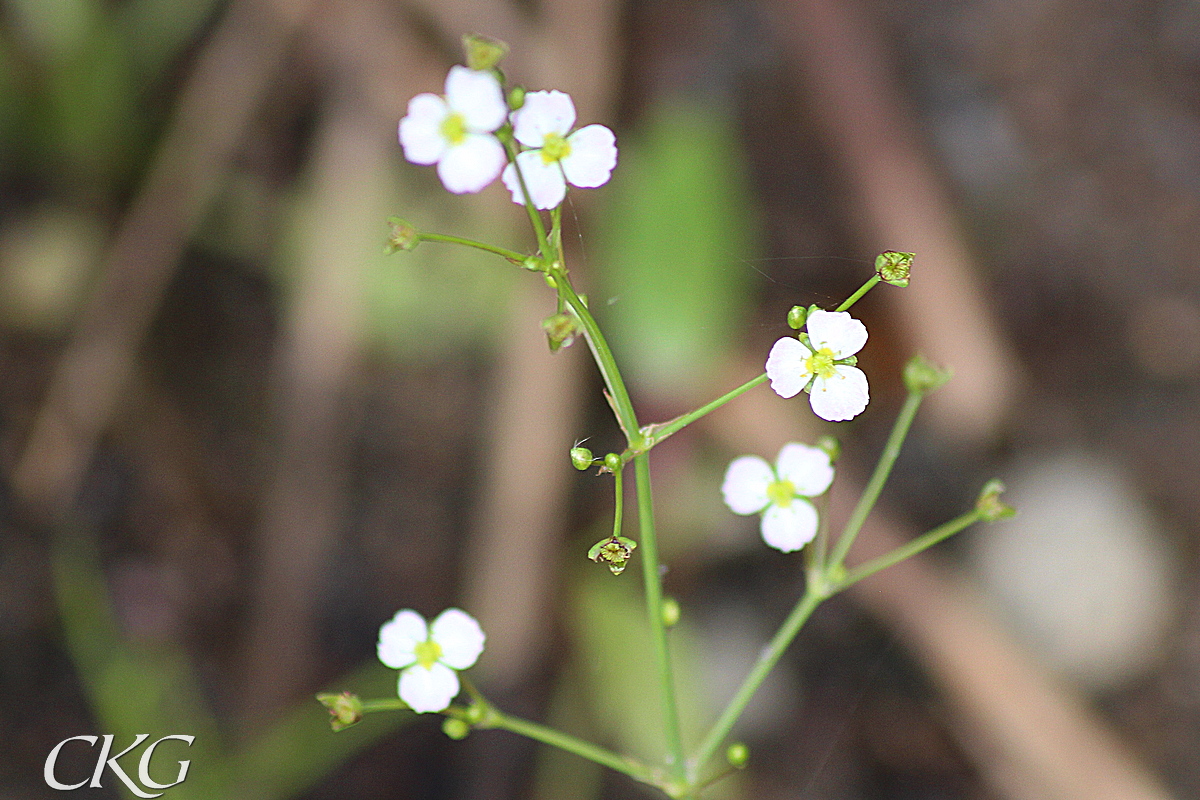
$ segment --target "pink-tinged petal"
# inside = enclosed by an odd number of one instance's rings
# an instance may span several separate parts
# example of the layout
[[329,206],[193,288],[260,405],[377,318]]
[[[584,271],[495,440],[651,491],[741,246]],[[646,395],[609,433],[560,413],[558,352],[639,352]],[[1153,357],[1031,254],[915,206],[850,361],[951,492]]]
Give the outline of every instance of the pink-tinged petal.
[[427,640],[429,633],[424,617],[412,610],[407,609],[397,612],[391,620],[381,626],[377,648],[377,653],[381,662],[390,668],[400,669],[415,663],[416,659],[415,649],[417,645]]
[[796,443],[789,443],[782,448],[776,462],[776,472],[780,479],[787,480],[793,484],[796,494],[807,497],[812,497],[822,494],[830,485],[834,476],[834,469],[826,452],[818,448]]
[[460,609],[452,608],[443,612],[430,625],[431,637],[442,649],[441,662],[446,665],[455,669],[465,669],[473,665],[483,650],[486,637],[476,620]]
[[462,115],[468,130],[479,133],[492,132],[501,126],[507,117],[508,110],[498,79],[490,72],[472,70],[457,64],[451,68],[446,81],[446,101],[450,108]]
[[864,410],[869,401],[868,383],[865,374],[857,368],[843,365],[834,367],[834,374],[828,378],[817,378],[810,392],[810,402],[813,410],[820,418],[836,422],[852,419]]
[[756,513],[762,510],[769,504],[768,487],[776,478],[768,462],[757,456],[744,456],[736,459],[727,468],[721,488],[725,503],[736,514],[747,515]]
[[790,398],[802,391],[812,377],[812,373],[808,369],[806,361],[813,353],[796,338],[786,337],[776,341],[769,354],[765,368],[771,383],[772,389],[781,397]]
[[495,137],[489,134],[468,134],[460,144],[449,148],[438,163],[438,174],[446,189],[457,194],[478,192],[495,180],[500,173],[506,160],[503,147]]
[[[540,150],[522,152],[516,158],[535,207],[541,209],[548,209],[556,207],[562,202],[566,192],[566,183],[558,163],[546,164],[542,158]],[[523,206],[524,198],[516,168],[510,163],[502,172],[502,180],[512,194],[513,202]]]
[[408,106],[408,114],[400,120],[398,134],[406,159],[414,164],[427,165],[436,163],[442,156],[447,146],[447,142],[441,131],[441,125],[450,112],[444,101],[436,95],[426,93],[415,96],[411,99]]
[[569,95],[556,90],[533,92],[526,94],[522,107],[512,114],[514,136],[520,142],[529,148],[540,148],[544,143],[547,135],[553,133],[565,137],[573,126],[576,118],[575,108]]
[[560,161],[566,178],[569,183],[582,188],[596,188],[607,182],[617,162],[617,151],[614,132],[602,125],[594,124],[584,127],[567,137],[571,153]]
[[764,540],[768,545],[784,552],[791,552],[800,549],[814,538],[817,531],[818,515],[812,504],[802,499],[795,499],[788,507],[770,506],[764,514],[761,523],[761,533]]
[[428,669],[418,664],[413,665],[402,672],[398,682],[398,696],[417,713],[436,712],[444,710],[458,693],[460,688],[456,673],[448,667],[438,662]]
[[829,312],[818,309],[808,316],[806,325],[810,341],[816,351],[827,348],[831,351],[836,359],[846,358],[858,352],[866,343],[868,336],[865,326],[859,321],[851,317],[848,312]]

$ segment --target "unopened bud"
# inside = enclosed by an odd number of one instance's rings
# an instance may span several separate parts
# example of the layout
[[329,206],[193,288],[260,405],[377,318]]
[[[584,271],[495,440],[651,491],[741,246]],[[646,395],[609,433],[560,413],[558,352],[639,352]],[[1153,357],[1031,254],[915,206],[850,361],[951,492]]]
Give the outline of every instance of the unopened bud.
[[831,463],[835,463],[840,456],[840,441],[833,436],[823,435],[817,439],[814,446],[828,454]]
[[387,220],[392,226],[392,230],[385,243],[385,253],[391,254],[400,250],[413,251],[420,242],[419,232],[408,223],[400,218],[392,217]]
[[787,315],[787,322],[788,326],[795,330],[799,330],[805,326],[808,314],[807,308],[797,305],[791,308]]
[[316,699],[328,709],[331,715],[331,726],[334,731],[339,731],[358,723],[362,719],[363,713],[362,702],[358,696],[349,692],[340,693],[324,693],[316,695]]
[[618,472],[622,466],[620,454],[610,452],[604,456],[604,465],[607,470],[614,473]]
[[517,86],[510,90],[507,100],[510,110],[515,111],[523,107],[526,95],[526,91],[523,87]]
[[726,757],[729,764],[738,769],[744,768],[748,761],[750,753],[748,747],[742,743],[734,743],[729,746],[726,751]]
[[471,727],[468,723],[462,720],[453,717],[444,719],[442,726],[443,733],[449,738],[453,740],[462,740],[470,733]]
[[681,610],[678,602],[673,597],[664,597],[662,601],[662,618],[664,626],[669,628],[677,624],[681,616]]
[[904,383],[909,392],[925,394],[938,388],[946,383],[950,378],[952,374],[950,370],[936,366],[922,355],[918,354],[909,360],[904,369],[903,374]]
[[570,456],[572,464],[576,470],[584,471],[590,468],[593,464],[595,459],[591,450],[585,447],[577,446],[570,449]]
[[1000,499],[1000,495],[1006,490],[1003,483],[997,479],[993,479],[986,484],[981,491],[976,503],[976,510],[982,520],[990,522],[1011,517],[1016,513],[1015,509],[1005,503]]
[[505,57],[509,49],[507,43],[477,34],[465,34],[462,40],[467,66],[473,70],[490,70],[496,68],[501,60]]
[[900,287],[906,287],[909,283],[910,270],[915,254],[895,251],[884,251],[877,256],[875,263],[875,268],[881,279],[890,284]]

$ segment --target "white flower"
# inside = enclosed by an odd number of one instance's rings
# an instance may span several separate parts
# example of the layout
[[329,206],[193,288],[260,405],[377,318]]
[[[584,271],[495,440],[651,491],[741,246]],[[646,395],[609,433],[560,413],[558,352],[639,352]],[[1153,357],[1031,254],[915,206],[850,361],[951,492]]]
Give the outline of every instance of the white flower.
[[485,636],[476,620],[458,608],[452,608],[442,612],[429,626],[420,614],[410,609],[402,610],[381,627],[377,649],[379,659],[387,666],[402,670],[398,683],[398,696],[417,713],[442,711],[458,693],[460,688],[456,672],[473,665],[484,648]]
[[[569,134],[577,116],[573,103],[567,94],[555,90],[533,92],[526,95],[523,106],[512,115],[514,137],[529,149],[517,155],[516,162],[534,205],[541,210],[557,207],[565,197],[567,183],[583,188],[596,188],[607,182],[617,161],[617,150],[613,132],[603,125],[591,124]],[[516,167],[510,163],[503,171],[502,180],[512,193],[514,203],[525,204]]]
[[407,115],[399,122],[399,139],[408,161],[423,165],[437,164],[439,177],[447,190],[458,194],[478,192],[496,178],[507,160],[504,148],[492,133],[504,123],[508,111],[499,82],[491,72],[477,71],[461,66],[453,66],[445,82],[445,98],[429,93],[418,94],[410,101]]
[[759,456],[745,456],[735,459],[727,469],[721,489],[725,502],[735,514],[748,515],[762,512],[761,533],[767,544],[784,552],[796,551],[813,539],[817,531],[818,513],[808,498],[822,494],[832,482],[834,471],[829,454],[818,448],[790,442],[781,449],[774,468]]
[[786,337],[776,341],[765,364],[773,391],[785,398],[793,397],[802,390],[809,389],[812,410],[820,417],[829,421],[847,421],[863,411],[870,400],[866,375],[856,367],[841,362],[858,352],[868,339],[865,326],[846,312],[831,312],[816,310],[807,317],[808,344],[796,338]]

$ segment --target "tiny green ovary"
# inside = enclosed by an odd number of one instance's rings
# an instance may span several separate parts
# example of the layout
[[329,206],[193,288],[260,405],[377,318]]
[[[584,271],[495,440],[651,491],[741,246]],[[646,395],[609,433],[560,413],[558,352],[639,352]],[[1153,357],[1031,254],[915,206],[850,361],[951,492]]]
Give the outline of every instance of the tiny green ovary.
[[445,118],[441,124],[440,130],[443,137],[453,145],[461,144],[467,135],[466,123],[464,117],[458,113],[451,113]]
[[785,508],[790,505],[795,496],[795,488],[793,483],[788,480],[775,481],[768,485],[767,492],[768,498],[773,505]]
[[836,359],[834,354],[831,349],[826,347],[816,351],[805,360],[805,367],[812,374],[819,377],[827,378],[832,377],[835,373],[835,365]]
[[551,133],[546,136],[541,149],[541,156],[544,163],[549,164],[557,162],[570,155],[571,151],[571,146],[567,139],[556,133]]
[[436,664],[442,655],[442,647],[435,641],[430,640],[416,644],[414,650],[418,664],[427,669],[431,669],[434,664]]

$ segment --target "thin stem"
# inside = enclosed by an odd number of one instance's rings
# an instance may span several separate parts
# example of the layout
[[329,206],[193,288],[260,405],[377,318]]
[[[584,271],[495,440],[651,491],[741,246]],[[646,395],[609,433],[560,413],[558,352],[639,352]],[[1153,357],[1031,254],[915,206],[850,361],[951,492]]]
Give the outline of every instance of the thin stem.
[[836,570],[844,561],[856,537],[878,498],[887,480],[921,402],[923,394],[909,391],[873,473],[838,540],[829,562],[829,570]]
[[473,240],[455,236],[435,233],[419,232],[416,237],[421,241],[438,242],[456,244],[481,250],[498,255],[519,264],[523,263],[530,257],[525,254]]
[[614,478],[614,483],[615,499],[614,510],[613,537],[620,537],[622,532],[623,510],[623,471],[619,469],[613,472]]
[[871,560],[849,571],[846,576],[834,585],[834,591],[841,591],[857,582],[913,556],[954,535],[982,518],[978,511],[973,510],[943,524],[933,529],[884,555]]
[[629,776],[641,782],[660,787],[663,783],[647,766],[630,757],[623,756],[578,738],[546,726],[506,714],[492,708],[486,718],[477,727],[503,729],[561,749]]
[[538,242],[540,251],[545,258],[553,260],[554,254],[550,248],[544,224],[538,211],[533,204],[520,166],[517,160],[517,150],[515,142],[510,140],[504,144],[510,161],[513,166],[521,189],[525,207]]
[[764,372],[749,381],[691,412],[682,415],[667,422],[648,425],[643,429],[644,436],[640,449],[636,452],[631,450],[621,456],[624,463],[635,455],[647,451],[676,432],[755,387],[767,381],[769,376]]
[[385,699],[367,700],[361,701],[361,709],[364,714],[368,713],[385,711],[408,710],[409,706],[398,698],[383,698]]
[[837,311],[846,311],[852,306],[873,287],[881,281],[880,275],[876,273],[862,286],[834,310]]
[[668,643],[662,609],[662,589],[649,469],[648,454],[641,454],[634,461],[639,517],[639,543],[642,549],[642,569],[648,616],[662,696],[664,725],[667,749],[671,759],[670,767],[678,778],[685,779],[686,771],[672,668],[670,662]]
[[790,645],[801,628],[822,600],[824,595],[809,587],[785,620],[740,687],[703,740],[690,764],[691,775],[697,774],[711,758],[727,736],[764,680]]

